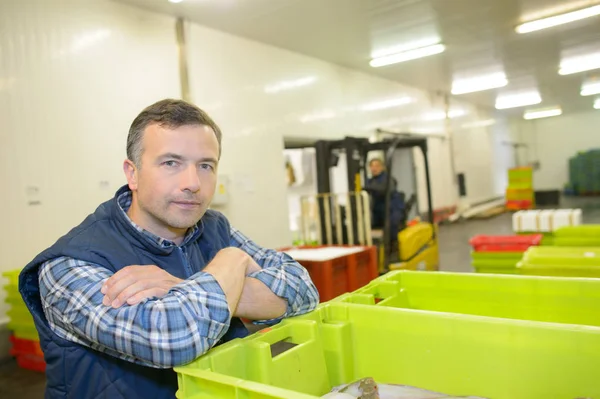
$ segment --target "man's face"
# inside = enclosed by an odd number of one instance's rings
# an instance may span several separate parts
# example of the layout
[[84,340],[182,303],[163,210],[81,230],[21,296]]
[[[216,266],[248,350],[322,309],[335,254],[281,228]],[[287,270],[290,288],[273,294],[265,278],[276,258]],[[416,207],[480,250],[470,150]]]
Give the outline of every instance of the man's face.
[[369,165],[371,173],[372,176],[375,177],[381,174],[383,170],[383,166],[381,162],[378,160],[372,160]]
[[206,211],[214,195],[216,183],[219,146],[214,132],[210,127],[202,125],[187,125],[172,129],[153,124],[146,128],[142,141],[141,165],[138,169],[129,161],[125,161],[125,170],[130,188],[133,193],[133,200],[129,215],[144,228],[164,238],[171,239],[180,237],[200,220]]

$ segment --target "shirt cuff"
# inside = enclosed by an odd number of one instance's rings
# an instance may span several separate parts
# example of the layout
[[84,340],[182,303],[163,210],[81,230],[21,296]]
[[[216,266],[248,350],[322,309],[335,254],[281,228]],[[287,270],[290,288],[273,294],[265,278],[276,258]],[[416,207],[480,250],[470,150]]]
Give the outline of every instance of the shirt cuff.
[[254,278],[260,281],[268,287],[274,294],[283,299],[286,300],[286,310],[284,314],[279,317],[274,319],[260,320],[253,320],[252,323],[256,325],[273,325],[278,323],[285,318],[289,317],[292,313],[292,309],[290,305],[290,300],[284,296],[279,294],[272,289],[271,285],[273,282],[273,277],[266,274],[264,269],[248,274],[247,277]]
[[191,282],[204,291],[220,297],[225,304],[228,312],[226,320],[219,320],[219,322],[223,322],[230,323],[233,313],[227,300],[226,294],[218,282],[212,274],[202,271],[200,271],[193,275],[187,280],[180,284],[186,284],[187,282]]

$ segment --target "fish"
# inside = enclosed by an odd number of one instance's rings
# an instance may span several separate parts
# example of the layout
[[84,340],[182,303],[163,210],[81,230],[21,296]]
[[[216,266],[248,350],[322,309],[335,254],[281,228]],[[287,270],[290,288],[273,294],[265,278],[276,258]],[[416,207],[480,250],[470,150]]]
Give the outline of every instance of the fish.
[[341,385],[333,388],[331,392],[321,397],[327,399],[487,399],[482,397],[470,396],[454,396],[406,385],[386,384],[377,384],[374,379],[370,378],[364,378],[350,384]]

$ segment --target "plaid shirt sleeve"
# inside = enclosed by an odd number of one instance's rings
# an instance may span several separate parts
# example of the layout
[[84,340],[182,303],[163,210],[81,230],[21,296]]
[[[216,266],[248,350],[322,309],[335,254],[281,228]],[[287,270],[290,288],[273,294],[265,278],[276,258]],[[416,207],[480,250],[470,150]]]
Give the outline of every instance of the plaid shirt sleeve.
[[288,255],[271,249],[262,248],[245,236],[235,228],[231,227],[231,238],[230,245],[241,249],[248,253],[263,269],[247,276],[260,280],[276,295],[287,300],[287,309],[285,314],[277,319],[254,321],[255,324],[274,324],[284,318],[304,314],[316,308],[319,303],[319,294],[306,269]]
[[214,278],[209,273],[199,272],[176,286],[163,298],[151,298],[133,306],[126,305],[117,309],[101,304],[104,296],[100,291],[103,284],[113,273],[103,267],[66,257],[61,257],[43,264],[39,275],[41,299],[45,315],[52,330],[62,338],[137,364],[157,368],[169,368],[191,362],[211,348],[227,331],[231,317],[224,292]]

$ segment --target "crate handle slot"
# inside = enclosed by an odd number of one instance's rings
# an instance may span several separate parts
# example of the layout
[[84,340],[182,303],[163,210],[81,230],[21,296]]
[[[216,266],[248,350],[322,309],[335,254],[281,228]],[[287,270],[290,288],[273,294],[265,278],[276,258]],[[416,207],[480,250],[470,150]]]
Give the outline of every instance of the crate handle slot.
[[271,355],[272,359],[280,355],[297,346],[298,344],[292,342],[292,338],[291,337],[287,337],[281,340],[270,344]]

